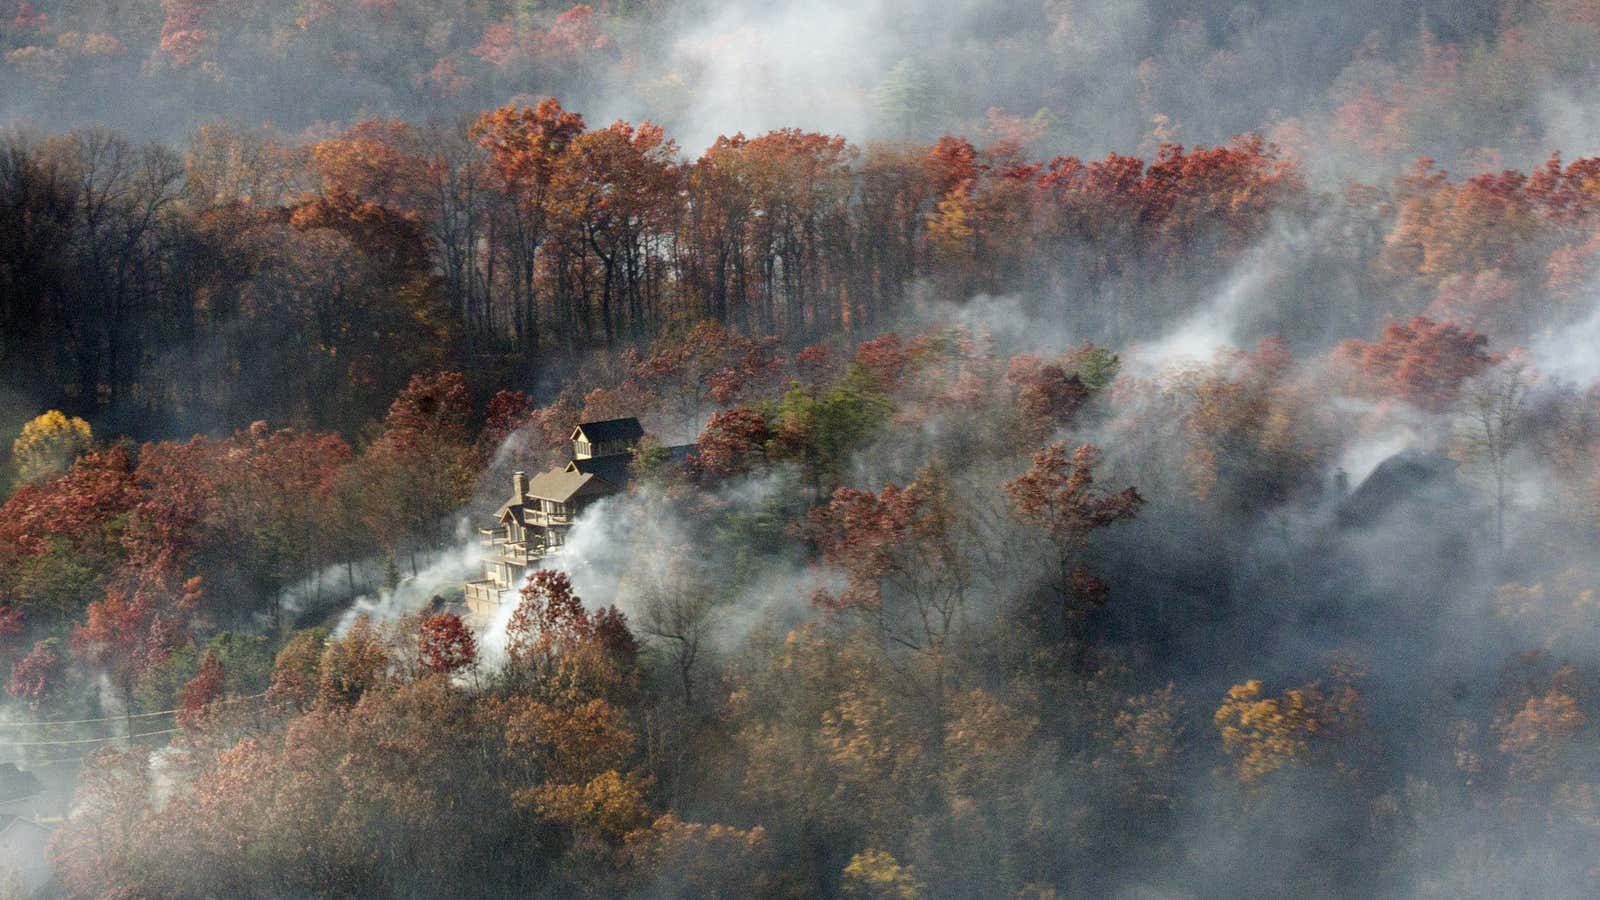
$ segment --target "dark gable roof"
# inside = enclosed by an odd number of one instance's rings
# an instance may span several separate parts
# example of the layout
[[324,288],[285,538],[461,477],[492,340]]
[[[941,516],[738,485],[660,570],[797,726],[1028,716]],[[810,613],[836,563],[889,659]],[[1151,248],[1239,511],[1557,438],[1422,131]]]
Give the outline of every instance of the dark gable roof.
[[644,431],[637,418],[632,417],[613,419],[579,424],[574,430],[573,436],[574,440],[581,433],[590,443],[603,443],[617,441],[636,441],[643,437]]
[[632,454],[611,454],[605,456],[574,460],[569,463],[566,471],[575,473],[592,474],[619,489],[625,489],[630,479],[630,468],[633,458]]
[[1396,507],[1408,502],[1419,501],[1439,505],[1450,505],[1456,501],[1460,487],[1455,478],[1457,463],[1446,457],[1412,448],[1400,452],[1384,460],[1372,472],[1338,508],[1338,519],[1343,525],[1368,525],[1376,523]]
[[14,763],[0,764],[0,803],[9,803],[28,799],[43,793],[43,785],[32,772],[19,770]]

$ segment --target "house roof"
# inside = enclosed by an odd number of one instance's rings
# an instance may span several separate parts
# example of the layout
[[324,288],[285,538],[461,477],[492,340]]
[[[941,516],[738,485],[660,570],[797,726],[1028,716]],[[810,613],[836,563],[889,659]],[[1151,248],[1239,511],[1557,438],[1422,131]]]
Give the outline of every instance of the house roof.
[[578,495],[600,491],[607,492],[604,486],[610,486],[594,474],[578,472],[561,469],[553,469],[540,474],[530,481],[527,496],[565,504]]
[[28,799],[40,795],[44,790],[43,785],[32,772],[19,770],[14,763],[0,764],[0,803],[10,803]]
[[631,476],[630,469],[633,458],[632,454],[611,454],[604,456],[573,460],[568,464],[567,471],[571,473],[593,474],[613,486],[620,489],[626,488]]
[[1407,501],[1425,500],[1437,503],[1448,502],[1458,486],[1454,476],[1458,464],[1450,458],[1412,448],[1402,451],[1382,461],[1338,508],[1338,519],[1345,525],[1371,524],[1385,517],[1391,510]]
[[637,418],[627,417],[578,424],[575,428],[571,438],[576,439],[581,435],[592,443],[600,443],[616,441],[635,441],[643,437],[644,431]]

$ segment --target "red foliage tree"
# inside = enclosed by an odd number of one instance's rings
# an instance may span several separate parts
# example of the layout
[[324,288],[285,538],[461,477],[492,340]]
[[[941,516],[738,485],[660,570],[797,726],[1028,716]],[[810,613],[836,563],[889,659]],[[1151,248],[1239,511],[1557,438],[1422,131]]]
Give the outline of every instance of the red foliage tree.
[[561,645],[576,643],[590,631],[589,618],[566,573],[554,570],[538,570],[521,590],[522,598],[507,626],[507,652],[513,662],[524,664],[535,663],[537,657],[545,656]]
[[933,186],[940,195],[945,195],[974,181],[984,169],[978,158],[978,151],[972,143],[965,139],[947,135],[941,138],[926,154],[923,165]]
[[491,452],[514,433],[534,420],[537,411],[528,395],[524,391],[500,390],[490,400],[487,406],[484,428],[480,435],[480,442]]
[[804,383],[811,386],[820,385],[832,371],[834,362],[832,350],[826,344],[814,344],[804,348],[796,354],[794,361],[797,372]]
[[705,480],[712,482],[748,472],[765,459],[767,447],[773,436],[766,418],[761,411],[745,407],[714,413],[697,441],[694,467]]
[[177,720],[180,727],[190,731],[198,730],[205,723],[207,706],[223,696],[225,676],[224,666],[214,652],[207,651],[196,674],[185,684],[180,693]]
[[104,599],[90,605],[82,623],[71,631],[69,644],[74,654],[85,664],[106,672],[123,692],[124,699],[131,702],[135,682],[139,675],[166,660],[175,646],[177,636],[174,620],[160,614],[151,598],[145,593],[137,592],[130,596],[119,591],[110,591]]
[[1431,412],[1441,412],[1456,401],[1463,382],[1477,375],[1494,363],[1497,357],[1487,351],[1488,337],[1450,323],[1442,323],[1418,316],[1405,323],[1392,323],[1385,327],[1382,339],[1376,342],[1346,340],[1335,350],[1335,357],[1353,364],[1378,393],[1404,400]]
[[23,485],[0,508],[0,563],[43,552],[52,539],[66,540],[76,552],[84,553],[103,541],[105,523],[129,511],[139,502],[140,494],[133,475],[132,458],[125,448],[117,447],[106,451],[88,453],[65,474],[45,482]]
[[365,201],[396,210],[413,210],[423,199],[419,196],[427,182],[426,165],[415,128],[401,121],[371,119],[354,124],[338,137],[320,142],[311,147],[311,158],[327,191],[341,191]]
[[514,308],[513,323],[518,341],[530,354],[539,352],[541,328],[536,286],[539,266],[539,252],[549,236],[551,215],[555,200],[553,186],[561,163],[572,142],[585,131],[583,116],[564,110],[554,98],[546,98],[534,108],[507,106],[480,117],[471,127],[470,134],[489,155],[490,166],[510,200],[506,247],[511,267]]
[[473,667],[477,660],[477,648],[475,639],[460,617],[452,614],[442,613],[423,620],[419,627],[419,656],[423,669],[430,673],[448,675]]
[[442,521],[469,500],[481,461],[471,428],[473,409],[465,381],[458,372],[443,372],[414,376],[391,406],[381,435],[368,449],[360,462],[365,472],[358,493],[362,521],[392,555],[432,539]]
[[59,640],[54,638],[41,641],[13,667],[7,692],[14,698],[25,703],[35,711],[60,696],[64,688],[66,672],[66,658],[61,652]]
[[770,386],[781,371],[782,361],[776,352],[776,338],[756,339],[737,334],[716,322],[704,321],[679,337],[662,339],[653,346],[650,354],[634,364],[632,375],[651,393],[676,404],[674,411],[684,423],[691,423],[698,431],[710,406],[736,403]]
[[166,442],[143,446],[135,476],[143,492],[123,541],[127,549],[129,579],[135,586],[149,586],[153,591],[174,588],[183,572],[190,566],[193,556],[218,534],[218,517],[222,496],[214,476],[224,468],[219,459],[224,456],[218,443],[198,436],[185,443]]
[[213,30],[221,4],[216,0],[162,0],[164,18],[161,26],[159,49],[177,68],[187,68],[199,62],[214,42]]
[[828,609],[847,611],[869,617],[888,639],[919,652],[937,653],[944,645],[964,603],[967,581],[966,560],[957,543],[962,529],[956,521],[946,480],[938,470],[925,469],[906,487],[890,484],[875,493],[848,488],[837,489],[826,507],[812,511],[807,528],[826,562],[844,572],[847,585],[837,596],[822,591],[812,601]]
[[1145,501],[1133,486],[1111,494],[1095,484],[1094,471],[1100,460],[1100,451],[1092,445],[1081,445],[1068,455],[1064,444],[1056,443],[1034,453],[1032,469],[1004,485],[1018,518],[1039,528],[1053,545],[1056,559],[1056,587],[1068,624],[1084,611],[1104,604],[1108,596],[1105,586],[1081,565],[1080,558],[1094,532],[1135,516]]
[[910,352],[897,335],[890,333],[862,343],[858,347],[854,358],[855,364],[872,376],[886,393],[899,387],[906,375],[906,370],[911,360]]
[[1043,441],[1057,430],[1069,424],[1077,412],[1088,399],[1090,393],[1076,373],[1068,373],[1060,365],[1044,363],[1032,355],[1023,354],[1012,358],[1006,378],[1016,391],[1016,402],[1023,432],[1033,441]]
[[574,591],[569,577],[564,572],[539,569],[522,589],[522,597],[507,626],[507,653],[512,665],[537,677],[543,677],[555,672],[563,657],[577,653],[586,647],[598,648],[623,668],[630,666],[637,652],[637,645],[622,613],[612,606],[590,615]]
[[555,17],[550,27],[540,35],[537,45],[541,55],[552,57],[563,64],[571,64],[581,60],[591,52],[610,50],[613,45],[611,38],[602,32],[595,21],[594,8],[587,4],[577,4]]
[[469,442],[472,406],[470,393],[461,374],[456,371],[414,375],[407,386],[392,403],[385,419],[384,439],[414,452],[422,452],[440,443],[463,445]]

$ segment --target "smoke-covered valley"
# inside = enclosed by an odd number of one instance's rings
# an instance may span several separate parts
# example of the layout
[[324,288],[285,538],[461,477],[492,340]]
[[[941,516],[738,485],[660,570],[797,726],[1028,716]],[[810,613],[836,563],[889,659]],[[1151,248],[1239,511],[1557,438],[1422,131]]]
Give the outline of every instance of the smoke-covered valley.
[[0,12],[0,727],[1,879],[7,896],[1334,897],[1590,897],[1600,879],[1600,565],[1600,174],[1593,102],[1600,14],[1584,2],[1174,4],[1153,0],[602,3],[168,0],[111,5],[35,0]]

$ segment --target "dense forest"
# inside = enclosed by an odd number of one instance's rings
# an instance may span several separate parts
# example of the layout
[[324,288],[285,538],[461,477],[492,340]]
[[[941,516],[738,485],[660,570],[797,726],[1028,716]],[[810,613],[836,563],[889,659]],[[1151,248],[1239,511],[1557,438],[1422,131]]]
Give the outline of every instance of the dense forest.
[[[48,851],[0,851],[0,897],[483,897],[1586,897],[1600,885],[1600,120],[1600,6],[1581,0],[1316,4],[1093,0],[749,4],[506,0],[33,0],[0,18],[0,756],[46,786],[33,810],[11,810],[47,836]],[[476,628],[453,611],[515,473],[566,465],[574,425],[624,416],[644,424],[626,491],[593,504],[495,622]]]

